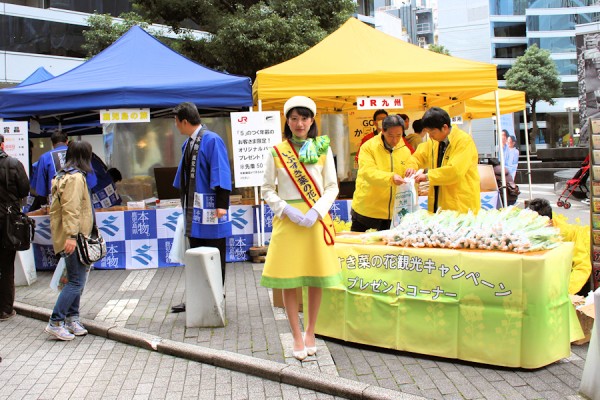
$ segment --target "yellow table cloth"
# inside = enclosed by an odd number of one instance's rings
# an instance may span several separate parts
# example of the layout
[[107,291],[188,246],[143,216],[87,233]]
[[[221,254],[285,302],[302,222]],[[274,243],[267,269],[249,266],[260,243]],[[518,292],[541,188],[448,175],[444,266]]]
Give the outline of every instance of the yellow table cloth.
[[570,341],[582,335],[578,324],[572,324],[575,313],[567,292],[573,247],[573,243],[564,243],[550,251],[522,254],[486,251],[419,248],[405,248],[392,246],[336,243],[336,248],[344,279],[340,285],[324,290],[315,333],[347,341],[425,354],[509,367],[538,368],[570,355]]

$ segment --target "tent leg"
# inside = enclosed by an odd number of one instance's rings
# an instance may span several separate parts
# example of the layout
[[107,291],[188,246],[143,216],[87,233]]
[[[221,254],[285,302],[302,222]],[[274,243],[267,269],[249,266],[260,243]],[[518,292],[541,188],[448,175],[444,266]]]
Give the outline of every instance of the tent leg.
[[527,170],[528,181],[529,189],[529,200],[531,201],[533,197],[532,196],[532,181],[531,176],[530,153],[529,141],[528,128],[528,123],[526,114],[526,110],[527,109],[523,110],[524,122],[525,136],[526,148]]
[[[504,152],[503,147],[501,143],[501,126],[500,115],[499,94],[497,90],[494,93],[496,108],[496,128],[497,138],[499,145],[499,154],[501,169],[504,173],[505,169],[504,156]],[[503,203],[506,208],[507,202],[507,197],[506,180],[505,173],[501,174],[502,187],[502,191]]]

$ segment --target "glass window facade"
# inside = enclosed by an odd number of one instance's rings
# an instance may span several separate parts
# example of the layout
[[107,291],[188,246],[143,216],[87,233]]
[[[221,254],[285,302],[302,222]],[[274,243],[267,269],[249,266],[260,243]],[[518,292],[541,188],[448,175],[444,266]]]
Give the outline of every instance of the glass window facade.
[[494,22],[492,26],[493,26],[493,37],[526,37],[526,23],[510,22]]
[[40,0],[4,0],[3,2],[7,3],[8,4],[13,4],[23,6],[33,7],[40,8],[44,8],[48,7],[48,1]]
[[527,6],[527,0],[515,0],[511,1],[503,0],[490,0],[490,15],[525,15],[525,11]]
[[358,0],[357,3],[357,13],[361,15],[370,16],[374,16],[374,10],[375,12],[374,4],[373,0]]
[[526,44],[502,45],[496,44],[494,48],[494,58],[515,58],[520,56],[524,54],[526,50],[527,46]]
[[505,76],[506,72],[511,68],[508,66],[497,66],[497,79],[500,80],[505,80]]
[[[588,6],[597,5],[597,0],[528,0],[527,3],[528,3],[527,8],[556,8],[577,7],[581,7]],[[499,0],[501,2],[511,2],[507,1]]]
[[0,51],[8,51],[39,54],[72,57],[85,58],[85,55],[81,48],[84,41],[82,31],[87,28],[83,26],[4,15],[0,15]]
[[129,0],[45,0],[49,7],[82,12],[93,14],[91,13],[109,14],[116,17],[122,13],[131,11],[132,7]]
[[562,85],[563,93],[562,97],[570,97],[577,98],[579,94],[578,91],[579,91],[578,84],[577,82],[564,82]]
[[131,0],[6,0],[5,3],[38,8],[54,8],[89,13],[95,13],[108,14],[117,17],[122,13],[132,11]]
[[577,75],[577,63],[576,59],[568,59],[566,60],[554,60],[555,63],[557,67],[558,73],[561,75]]
[[587,13],[583,14],[548,15],[536,15],[527,17],[527,29],[530,31],[545,31],[568,30],[574,30],[576,24],[581,24],[597,22],[600,20],[600,13]]
[[528,41],[529,46],[537,44],[539,48],[545,49],[553,53],[575,53],[576,51],[575,41],[575,37],[555,37],[551,38],[529,38]]

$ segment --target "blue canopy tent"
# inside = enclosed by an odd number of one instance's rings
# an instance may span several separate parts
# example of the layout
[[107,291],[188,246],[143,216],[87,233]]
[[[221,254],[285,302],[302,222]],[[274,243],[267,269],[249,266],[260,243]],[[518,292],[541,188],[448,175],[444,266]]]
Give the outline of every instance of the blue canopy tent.
[[252,105],[251,81],[248,77],[232,75],[209,69],[180,55],[166,46],[139,27],[135,26],[102,52],[79,66],[59,76],[34,84],[0,90],[0,118],[24,118],[33,117],[41,121],[50,117],[49,122],[85,123],[76,116],[86,112],[89,122],[91,117],[98,125],[98,113],[93,111],[110,108],[129,108],[146,107],[154,110],[169,109],[184,101],[194,102],[199,109],[227,111],[231,109],[238,110]]
[[43,67],[39,67],[29,76],[17,85],[15,86],[19,87],[33,84],[45,81],[54,77],[54,76]]

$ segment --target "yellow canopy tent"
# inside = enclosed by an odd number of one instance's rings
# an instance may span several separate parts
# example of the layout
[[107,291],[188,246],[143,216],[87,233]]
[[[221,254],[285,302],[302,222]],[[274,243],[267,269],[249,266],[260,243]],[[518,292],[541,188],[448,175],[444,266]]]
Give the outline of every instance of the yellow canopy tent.
[[496,65],[461,59],[432,52],[390,36],[351,17],[347,22],[312,48],[292,59],[257,72],[256,80],[253,86],[253,98],[261,109],[281,109],[282,104],[291,96],[304,95],[312,98],[317,104],[320,113],[329,113],[356,109],[356,96],[403,96],[404,110],[424,110],[432,106],[442,106],[462,101],[497,89]]
[[[496,115],[496,101],[494,92],[490,92],[485,94],[474,97],[465,101],[465,111],[462,117],[469,120],[484,118],[488,118]],[[500,114],[506,114],[525,110],[526,106],[525,99],[525,92],[505,89],[497,89],[498,94]]]
[[[522,111],[524,112],[527,165],[529,188],[529,199],[532,200],[532,189],[530,159],[528,134],[527,130],[526,105],[526,96],[525,92],[505,89],[498,89],[498,90],[487,93],[447,107],[448,112],[451,116],[462,115],[464,119],[469,120],[469,134],[471,131],[471,120],[475,119],[495,117],[494,116]],[[502,175],[502,181],[504,204],[506,204],[506,186],[505,177]],[[497,118],[496,131],[499,144],[501,127]],[[504,168],[503,149],[500,148],[500,161],[502,168]]]

